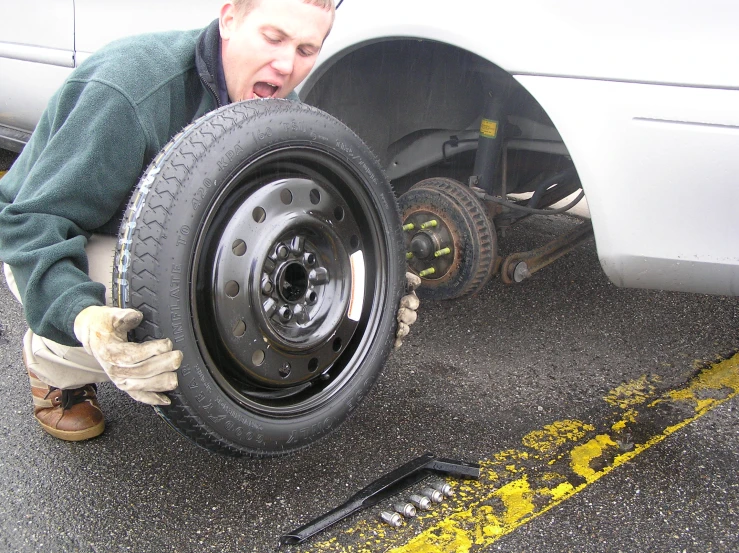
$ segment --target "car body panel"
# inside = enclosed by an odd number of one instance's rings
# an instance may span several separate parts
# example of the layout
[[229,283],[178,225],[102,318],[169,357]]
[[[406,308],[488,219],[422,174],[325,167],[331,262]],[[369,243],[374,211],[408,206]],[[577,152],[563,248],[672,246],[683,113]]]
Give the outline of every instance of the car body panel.
[[[477,56],[490,72],[505,72],[530,94],[551,121],[550,132],[574,161],[591,210],[599,258],[607,275],[616,285],[739,295],[739,254],[729,237],[739,234],[739,219],[732,213],[739,200],[735,179],[738,171],[739,119],[739,66],[734,59],[739,43],[739,4],[729,0],[674,0],[628,1],[615,5],[582,0],[467,1],[457,4],[439,0],[344,0],[314,70],[300,90],[303,99],[319,88],[352,81],[361,89],[368,76],[356,74],[339,81],[332,69],[353,70],[346,62],[354,53],[368,51],[375,44],[401,40],[429,45],[449,45]],[[145,32],[203,27],[217,16],[221,0],[182,0],[175,2],[75,0],[74,22],[66,14],[46,39],[29,39],[18,7],[10,10],[18,27],[10,37],[30,48],[68,52],[70,33],[74,33],[75,59],[77,63],[112,39]],[[363,124],[371,120],[381,135],[404,105],[392,93],[417,84],[418,67],[434,62],[420,56],[391,75],[377,102],[368,103],[339,88],[319,106],[342,117],[386,160],[389,175],[402,176],[390,166],[400,160],[415,168],[429,162],[430,134],[399,151],[389,152]],[[30,133],[49,97],[72,69],[57,64],[21,61],[6,42],[0,53],[0,131],[0,146],[9,147],[9,130]],[[457,81],[448,83],[449,94],[463,99],[469,92]],[[44,0],[59,12],[67,2]],[[458,130],[474,134],[474,124],[467,122]]]
[[539,99],[559,130],[581,177],[592,217],[601,264],[611,280],[620,286],[654,288],[739,295],[739,250],[731,237],[739,235],[739,188],[735,185],[739,172],[739,91],[527,76],[517,78]]

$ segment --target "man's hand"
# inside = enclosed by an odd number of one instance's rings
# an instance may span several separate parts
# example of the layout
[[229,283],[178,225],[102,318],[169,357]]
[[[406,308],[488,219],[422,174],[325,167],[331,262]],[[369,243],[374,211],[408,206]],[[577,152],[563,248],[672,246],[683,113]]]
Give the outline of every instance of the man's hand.
[[179,351],[172,351],[173,345],[169,339],[154,340],[139,344],[127,342],[127,332],[138,326],[143,319],[142,313],[133,309],[122,309],[110,307],[90,306],[80,312],[74,322],[74,332],[86,351],[98,361],[107,375],[116,386],[125,391],[137,401],[153,405],[170,405],[170,399],[161,392],[174,390],[177,386],[177,376],[175,372],[182,362],[183,354]]
[[417,319],[417,311],[420,302],[414,290],[421,284],[421,279],[416,275],[406,271],[406,290],[407,294],[401,298],[399,309],[397,315],[398,326],[394,348],[398,349],[402,344],[403,339],[409,334],[410,327]]

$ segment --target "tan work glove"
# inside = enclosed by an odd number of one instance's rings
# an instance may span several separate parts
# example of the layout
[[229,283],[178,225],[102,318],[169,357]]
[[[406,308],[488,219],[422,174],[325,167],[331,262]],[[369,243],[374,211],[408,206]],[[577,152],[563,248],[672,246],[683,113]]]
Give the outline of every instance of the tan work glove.
[[82,310],[74,320],[74,333],[86,351],[95,358],[113,383],[136,400],[151,405],[170,405],[170,399],[161,392],[174,390],[177,386],[177,376],[175,372],[182,362],[183,354],[179,351],[172,351],[173,345],[169,339],[154,340],[142,343],[130,343],[127,339],[127,332],[137,327],[143,319],[143,314],[136,310],[96,306],[91,306]]
[[394,343],[394,348],[398,349],[402,344],[403,339],[409,334],[410,327],[417,319],[417,312],[420,302],[414,290],[421,284],[421,278],[410,272],[406,272],[406,288],[407,294],[401,298],[399,309],[397,313],[398,328],[396,334],[396,339]]

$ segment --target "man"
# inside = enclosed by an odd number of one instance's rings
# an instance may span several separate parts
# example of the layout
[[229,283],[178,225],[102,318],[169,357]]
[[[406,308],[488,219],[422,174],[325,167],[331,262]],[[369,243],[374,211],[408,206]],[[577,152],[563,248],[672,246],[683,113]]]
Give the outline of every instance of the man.
[[[30,327],[24,338],[23,356],[30,378],[35,417],[44,430],[57,438],[76,441],[95,437],[104,431],[104,419],[97,400],[95,383],[111,381],[138,401],[154,405],[170,404],[165,392],[175,390],[182,354],[166,339],[137,344],[127,342],[127,332],[140,324],[143,314],[131,309],[117,309],[106,304],[104,283],[110,283],[115,239],[102,233],[117,228],[117,215],[145,167],[171,137],[196,118],[229,102],[262,98],[297,98],[293,89],[309,74],[334,21],[334,0],[233,0],[223,3],[219,18],[204,30],[143,35],[117,41],[100,50],[74,71],[50,102],[27,146],[0,184],[0,253],[9,287],[22,304]],[[418,301],[412,293],[400,302],[397,347],[415,320]]]

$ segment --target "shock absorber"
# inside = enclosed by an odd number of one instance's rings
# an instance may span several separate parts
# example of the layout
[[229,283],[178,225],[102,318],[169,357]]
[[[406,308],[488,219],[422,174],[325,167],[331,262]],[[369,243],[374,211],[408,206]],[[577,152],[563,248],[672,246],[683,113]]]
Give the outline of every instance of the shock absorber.
[[494,94],[491,90],[488,94],[480,127],[478,146],[473,173],[469,185],[481,188],[491,195],[495,194],[494,179],[499,161],[504,138],[503,133],[505,121],[505,98],[503,93]]

